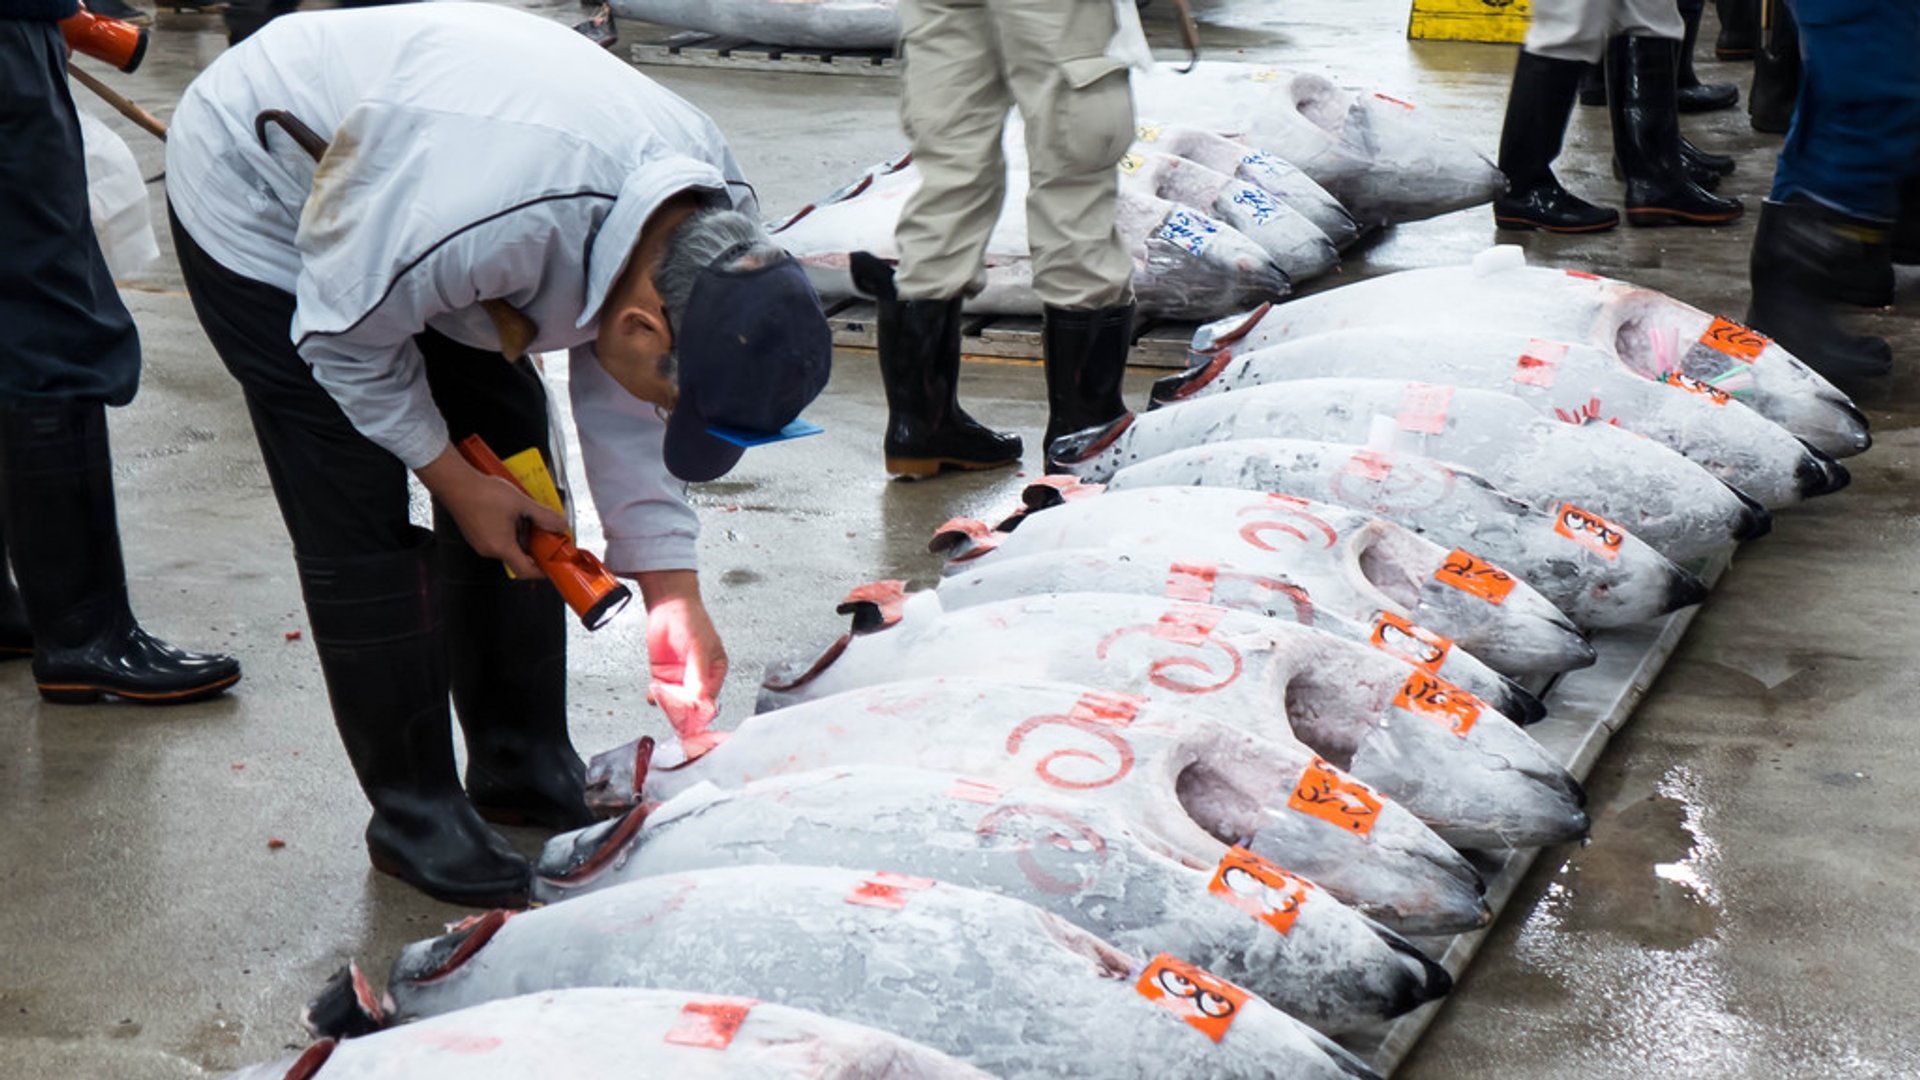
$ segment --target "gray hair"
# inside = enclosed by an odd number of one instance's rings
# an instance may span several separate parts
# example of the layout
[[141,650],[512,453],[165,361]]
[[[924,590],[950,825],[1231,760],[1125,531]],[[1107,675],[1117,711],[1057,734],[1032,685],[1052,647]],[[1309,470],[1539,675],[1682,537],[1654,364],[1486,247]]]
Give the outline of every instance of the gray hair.
[[652,275],[653,285],[660,296],[677,339],[685,322],[686,312],[693,286],[702,271],[712,265],[722,270],[750,270],[767,264],[785,254],[754,218],[733,209],[709,207],[695,211],[672,231]]

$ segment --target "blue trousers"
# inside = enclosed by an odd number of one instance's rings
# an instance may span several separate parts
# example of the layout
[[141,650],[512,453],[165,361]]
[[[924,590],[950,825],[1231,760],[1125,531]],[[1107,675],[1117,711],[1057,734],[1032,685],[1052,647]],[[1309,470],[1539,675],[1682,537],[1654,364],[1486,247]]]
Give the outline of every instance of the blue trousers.
[[1912,0],[1787,0],[1799,27],[1803,69],[1797,107],[1777,164],[1771,198],[1778,201],[1798,193],[1851,216],[1888,222],[1897,216],[1901,180],[1920,171],[1920,4]]

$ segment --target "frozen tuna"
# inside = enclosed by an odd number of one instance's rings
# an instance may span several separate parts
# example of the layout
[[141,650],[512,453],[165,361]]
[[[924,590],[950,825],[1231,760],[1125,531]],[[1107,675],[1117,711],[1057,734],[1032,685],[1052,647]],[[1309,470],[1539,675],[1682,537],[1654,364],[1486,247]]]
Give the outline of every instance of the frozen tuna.
[[461,1080],[520,1080],[543,1076],[591,1077],[616,1076],[647,1080],[860,1080],[881,1076],[906,1080],[988,1080],[988,1074],[926,1047],[876,1029],[777,1004],[659,989],[582,988],[550,991],[492,1001],[357,1038],[320,1041],[299,1054],[233,1073],[228,1080],[415,1080],[432,1077],[457,1077]]
[[893,49],[901,32],[896,0],[698,0],[613,0],[613,8],[619,16],[766,44],[824,48]]
[[1109,490],[1194,485],[1279,493],[1341,505],[1391,518],[1441,545],[1471,547],[1537,589],[1583,628],[1593,629],[1635,624],[1705,600],[1705,584],[1624,529],[1569,502],[1547,512],[1505,493],[1471,470],[1423,457],[1385,452],[1346,444],[1263,438],[1211,443],[1156,457],[1118,471],[1108,484]]
[[1290,740],[1267,740],[1178,704],[1144,701],[1067,684],[948,677],[886,683],[747,718],[728,739],[693,761],[652,762],[649,739],[595,755],[589,767],[589,798],[603,810],[668,799],[705,783],[731,788],[763,778],[859,764],[940,769],[1010,789],[1038,783],[1118,814],[1136,837],[1190,867],[1216,867],[1236,844],[1319,885],[1341,901],[1403,933],[1436,934],[1471,930],[1488,920],[1480,878],[1469,863],[1399,805]]
[[1518,398],[1494,392],[1388,379],[1328,378],[1300,380],[1203,397],[1058,439],[1049,450],[1049,458],[1074,475],[1102,481],[1124,467],[1177,450],[1214,442],[1281,435],[1416,454],[1473,470],[1504,491],[1549,512],[1569,503],[1621,526],[1672,559],[1692,559],[1766,533],[1771,521],[1767,511],[1670,449],[1606,423],[1571,424],[1545,419]]
[[1221,1077],[1340,1077],[1373,1074],[1331,1042],[1248,992],[1171,956],[1136,957],[1021,901],[904,875],[801,866],[750,866],[653,877],[516,915],[498,911],[469,919],[445,935],[407,946],[395,964],[389,990],[402,1017],[431,1016],[517,994],[568,987],[669,985],[775,1002],[893,1031],[1001,1077],[1160,1078],[1179,1070]]
[[1159,197],[1223,221],[1259,245],[1294,284],[1330,271],[1339,265],[1339,254],[1329,236],[1291,207],[1256,184],[1167,153],[1133,151],[1124,157],[1120,165],[1123,190]]
[[1611,352],[1588,345],[1547,340],[1523,332],[1452,327],[1389,326],[1354,329],[1310,336],[1251,351],[1227,344],[1199,357],[1190,371],[1160,380],[1153,390],[1153,407],[1250,386],[1320,377],[1398,378],[1502,392],[1526,402],[1542,415],[1572,423],[1605,422],[1645,436],[1682,454],[1726,483],[1771,509],[1841,489],[1850,478],[1845,468],[1716,387],[1673,371],[1657,383],[1626,368]]
[[1138,956],[1171,952],[1256,993],[1287,1013],[1333,1035],[1368,1030],[1448,991],[1449,975],[1407,942],[1348,908],[1306,879],[1239,848],[1211,868],[1188,867],[1136,836],[1121,813],[1036,784],[1013,790],[951,774],[894,766],[855,766],[760,780],[733,791],[698,786],[659,806],[636,808],[625,817],[549,840],[537,867],[535,898],[552,903],[646,877],[712,867],[771,863],[880,868],[1023,899]]
[[1200,128],[1143,119],[1136,129],[1137,149],[1165,152],[1254,184],[1283,202],[1317,226],[1339,250],[1344,250],[1359,237],[1359,226],[1335,198],[1303,172],[1273,154]]
[[896,600],[868,591],[850,605],[857,630],[819,654],[776,665],[762,684],[762,709],[807,701],[849,689],[907,678],[991,672],[1000,677],[1066,681],[1152,700],[1181,702],[1273,740],[1294,739],[1395,800],[1456,847],[1499,848],[1557,843],[1586,834],[1579,784],[1513,722],[1474,696],[1393,656],[1292,623],[1206,605],[1106,593],[1060,594],[944,611],[931,591]]
[[[1505,675],[1559,672],[1590,665],[1596,654],[1577,628],[1547,598],[1479,554],[1465,549],[1449,550],[1377,516],[1295,497],[1218,489],[1166,487],[1071,498],[1055,508],[1014,516],[998,532],[978,520],[956,519],[942,526],[930,546],[950,557],[949,574],[977,561],[1084,548],[1171,557],[1185,563],[1224,562],[1271,579],[1291,581],[1306,587],[1316,604],[1372,626],[1383,611],[1445,635]],[[1055,485],[1077,495],[1076,487]]]
[[1223,344],[1242,352],[1336,330],[1395,324],[1425,328],[1450,325],[1517,331],[1560,341],[1583,342],[1612,353],[1626,369],[1660,382],[1674,375],[1727,392],[1827,455],[1846,457],[1870,446],[1866,416],[1841,392],[1774,342],[1727,319],[1714,316],[1653,290],[1579,271],[1527,267],[1517,248],[1505,247],[1486,252],[1471,265],[1407,271],[1373,278],[1278,307],[1229,318],[1199,329],[1192,342],[1196,352],[1205,353]]

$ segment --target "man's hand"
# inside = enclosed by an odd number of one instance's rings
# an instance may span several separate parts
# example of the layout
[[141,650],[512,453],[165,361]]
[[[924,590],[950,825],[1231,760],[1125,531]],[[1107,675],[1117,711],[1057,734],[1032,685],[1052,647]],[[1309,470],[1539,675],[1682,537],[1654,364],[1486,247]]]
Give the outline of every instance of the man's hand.
[[718,740],[705,730],[717,712],[717,697],[728,671],[728,658],[700,595],[697,573],[691,570],[647,571],[636,575],[648,613],[647,641],[650,669],[649,702],[659,705],[680,737],[689,756],[696,756]]
[[542,570],[519,545],[520,520],[527,519],[536,527],[563,534],[569,532],[566,518],[533,500],[511,482],[476,471],[451,445],[416,474],[429,491],[453,515],[469,545],[481,555],[503,561],[517,578],[539,578]]

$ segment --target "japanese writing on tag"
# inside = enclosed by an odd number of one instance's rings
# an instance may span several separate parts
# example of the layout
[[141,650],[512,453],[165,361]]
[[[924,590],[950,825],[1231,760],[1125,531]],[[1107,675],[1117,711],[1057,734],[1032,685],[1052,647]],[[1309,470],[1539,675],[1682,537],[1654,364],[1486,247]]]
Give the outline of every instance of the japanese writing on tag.
[[1219,231],[1219,226],[1209,219],[1185,208],[1176,206],[1168,214],[1154,234],[1157,238],[1170,242],[1197,256],[1202,255]]
[[758,1000],[749,998],[726,998],[712,1001],[687,1002],[683,1007],[678,1024],[665,1033],[663,1041],[673,1044],[718,1049],[726,1049]]
[[1566,344],[1533,338],[1517,361],[1512,381],[1516,383],[1548,388],[1554,384],[1558,367],[1564,360],[1569,348]]
[[1436,580],[1460,590],[1479,597],[1496,606],[1502,604],[1516,584],[1512,576],[1463,549],[1453,549],[1435,574]]
[[1732,401],[1732,395],[1728,392],[1699,379],[1677,372],[1667,372],[1660,378],[1662,383],[1705,398],[1716,405],[1723,406]]
[[1397,693],[1393,703],[1397,707],[1443,724],[1458,736],[1465,737],[1477,722],[1485,705],[1473,694],[1429,673],[1416,672],[1410,675]]
[[1373,625],[1369,638],[1370,642],[1375,648],[1404,660],[1428,672],[1437,672],[1444,663],[1453,645],[1450,639],[1419,626],[1393,612],[1382,612]]
[[1312,887],[1307,881],[1279,868],[1241,847],[1234,847],[1226,853],[1209,883],[1208,891],[1284,935],[1290,931]]
[[1455,389],[1450,386],[1419,383],[1408,383],[1404,390],[1396,420],[1399,428],[1409,433],[1438,434],[1444,430],[1449,406]]
[[1341,775],[1324,759],[1316,758],[1304,771],[1288,801],[1289,808],[1321,819],[1363,837],[1370,835],[1376,824],[1383,804],[1381,799],[1361,782]]
[[1191,603],[1206,603],[1212,598],[1218,568],[1211,564],[1176,563],[1170,565],[1164,595],[1169,599]]
[[846,903],[897,911],[904,908],[908,894],[930,888],[935,882],[929,879],[882,871],[871,875],[862,881],[846,898]]
[[1134,986],[1141,995],[1172,1012],[1216,1042],[1221,1040],[1250,996],[1248,992],[1199,968],[1162,953],[1151,960]]
[[1570,503],[1563,503],[1557,511],[1553,529],[1556,534],[1573,541],[1610,560],[1615,560],[1625,537],[1624,530],[1597,515],[1581,509]]
[[998,786],[988,782],[964,778],[956,778],[946,790],[948,796],[960,800],[987,805],[995,804],[1002,798],[1003,792]]
[[1717,317],[1699,339],[1700,343],[1742,362],[1752,363],[1771,341],[1766,336],[1722,317]]
[[1280,204],[1268,193],[1256,187],[1246,185],[1239,188],[1232,197],[1232,203],[1246,208],[1255,224],[1266,224],[1281,212]]

